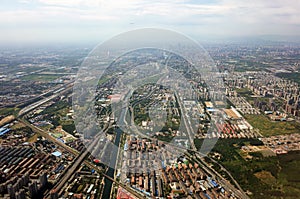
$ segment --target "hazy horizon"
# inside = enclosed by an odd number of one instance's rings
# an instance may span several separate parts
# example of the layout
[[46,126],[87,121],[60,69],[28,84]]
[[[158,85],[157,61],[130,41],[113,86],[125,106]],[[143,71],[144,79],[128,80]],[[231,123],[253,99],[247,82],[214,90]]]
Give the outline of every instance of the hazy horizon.
[[190,36],[196,40],[208,41],[245,38],[261,38],[288,41],[300,41],[300,2],[297,0],[291,0],[288,4],[279,0],[255,0],[250,2],[234,0],[157,0],[150,1],[142,0],[125,1],[121,0],[104,1],[102,0],[75,0],[71,1],[65,0],[3,0],[1,8],[0,19],[1,30],[0,35],[0,43],[4,44],[27,43],[45,43],[58,42],[71,43],[100,42],[122,32],[134,29],[149,27],[164,28],[174,30]]

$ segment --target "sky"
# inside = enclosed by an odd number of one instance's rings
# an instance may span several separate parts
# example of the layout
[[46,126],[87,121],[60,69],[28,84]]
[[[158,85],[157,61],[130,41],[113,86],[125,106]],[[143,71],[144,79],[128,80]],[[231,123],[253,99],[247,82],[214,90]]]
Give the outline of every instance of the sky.
[[0,7],[0,43],[28,43],[51,42],[77,42],[102,41],[122,32],[134,29],[149,27],[162,28],[174,30],[180,32],[198,40],[209,38],[244,37],[251,37],[267,35],[282,35],[286,37],[300,36],[300,0],[290,0],[286,1],[280,0],[105,0],[1,0]]

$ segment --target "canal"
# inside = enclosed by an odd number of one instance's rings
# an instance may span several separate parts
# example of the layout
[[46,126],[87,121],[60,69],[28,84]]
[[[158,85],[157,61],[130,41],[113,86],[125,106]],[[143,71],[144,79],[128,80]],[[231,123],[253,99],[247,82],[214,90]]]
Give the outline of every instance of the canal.
[[[119,149],[119,145],[122,133],[122,131],[120,128],[116,128],[116,135],[114,143],[116,145],[117,149],[118,150],[112,150],[111,154],[110,166],[105,174],[112,178],[114,178],[115,167],[116,167],[118,153]],[[113,182],[110,180],[106,178],[105,178],[104,182],[105,182],[104,188],[102,196],[102,199],[109,199],[112,187]]]

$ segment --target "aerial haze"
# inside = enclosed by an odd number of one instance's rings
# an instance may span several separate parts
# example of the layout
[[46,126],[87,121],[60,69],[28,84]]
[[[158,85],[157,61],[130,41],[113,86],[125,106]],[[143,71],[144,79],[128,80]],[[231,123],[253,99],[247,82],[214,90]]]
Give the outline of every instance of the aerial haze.
[[294,0],[110,0],[1,0],[0,15],[0,199],[271,199],[299,199],[300,191],[300,0]]
[[145,27],[165,28],[175,30],[191,36],[198,40],[204,40],[229,39],[248,37],[260,37],[264,36],[284,40],[299,40],[300,28],[300,2],[297,0],[283,1],[279,0],[256,0],[250,1],[228,0],[156,0],[152,1],[140,0],[133,0],[129,1],[117,0],[108,1],[98,0],[4,0],[1,2],[0,23],[1,27],[0,40],[3,43],[19,42],[23,43],[80,42],[98,42],[107,39],[112,35],[128,30]]

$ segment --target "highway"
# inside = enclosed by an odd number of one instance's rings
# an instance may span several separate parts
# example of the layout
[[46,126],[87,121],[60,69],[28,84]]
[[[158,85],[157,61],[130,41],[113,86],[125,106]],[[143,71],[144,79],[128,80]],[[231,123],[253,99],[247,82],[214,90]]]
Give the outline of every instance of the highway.
[[[235,184],[237,188],[238,188],[240,193],[243,195],[240,195],[244,197],[242,198],[248,198],[238,183],[233,177],[230,172],[227,171],[226,168],[222,167],[224,166],[218,163],[218,162],[213,159],[209,157],[208,157],[211,161],[218,165],[222,170],[226,172],[231,179]],[[218,176],[220,178],[224,181],[226,181],[219,173],[215,172]],[[208,167],[209,167],[205,161],[203,161],[203,165],[204,164]],[[232,190],[233,189],[231,184],[228,184],[229,188],[230,186]],[[204,156],[200,156],[199,153],[197,156],[199,158]]]
[[181,113],[182,118],[187,131],[188,136],[191,146],[191,147],[193,150],[197,150],[194,143],[194,133],[192,128],[190,124],[188,124],[187,114],[185,110],[185,108],[183,102],[182,102],[180,97],[177,92],[173,92],[175,93],[175,96],[180,107]]
[[[187,114],[183,103],[180,97],[176,91],[174,93],[180,107],[182,118],[183,121],[186,129],[188,138],[190,142],[192,151],[196,152],[199,156],[200,158],[204,157],[204,155],[197,151],[197,149],[194,143],[194,133],[193,129],[188,121]],[[206,169],[212,176],[216,176],[217,175],[220,180],[229,188],[232,190],[236,190],[237,191],[233,191],[241,198],[249,199],[247,198],[249,198],[244,192],[238,183],[228,171],[221,165],[214,160],[210,158],[213,162],[219,165],[229,176],[238,188],[238,190],[234,187],[218,173],[215,171],[211,171],[210,169]],[[135,131],[134,132],[142,137],[146,137],[149,138],[149,136],[143,134],[139,132],[139,131],[134,124],[134,113],[133,108],[131,105],[130,108],[132,114],[131,117],[131,126],[130,128]],[[153,94],[153,91],[143,98],[138,100],[139,101],[134,102],[134,106],[141,101],[149,97]],[[202,161],[201,165],[205,168],[209,168],[209,165],[204,161]],[[160,82],[161,83],[166,76],[167,75],[162,76],[158,82]],[[178,146],[171,145],[174,147],[178,149],[179,150],[183,150],[182,148],[178,148]]]
[[[217,172],[210,167],[204,160],[202,160],[204,156],[199,154],[201,153],[197,151],[192,151],[196,153],[195,154],[197,158],[196,160],[195,156],[194,156],[190,154],[186,154],[187,156],[199,164],[201,167],[202,168],[215,179],[219,179],[217,180],[226,188],[224,189],[231,190],[238,198],[245,199],[249,199],[249,198],[245,193],[240,186],[227,170],[222,166],[219,164],[217,164],[221,166],[221,168],[224,168],[224,171],[230,174],[231,175],[229,175],[238,188],[238,189],[235,187],[227,180]],[[210,159],[212,158],[207,157]]]
[[[55,186],[56,191],[60,191],[65,183],[69,180],[72,175],[76,170],[80,164],[84,161],[84,164],[93,169],[104,176],[104,177],[127,190],[129,192],[139,198],[144,198],[141,195],[131,188],[125,185],[121,184],[112,177],[104,173],[104,171],[92,163],[86,160],[85,159],[89,152],[88,150],[84,151],[84,153],[80,153],[76,150],[59,141],[53,137],[43,130],[37,127],[22,119],[18,118],[18,121],[25,125],[29,127],[35,132],[39,134],[49,141],[50,141],[63,148],[64,149],[77,157],[72,165],[66,172],[62,177],[62,178]],[[95,143],[96,144],[98,140],[96,139],[93,143],[91,147],[93,147]],[[50,196],[48,195],[44,198],[49,198]]]
[[[223,166],[218,163],[216,164],[220,165],[223,170],[228,173],[230,177],[236,185],[238,188],[237,190],[234,186],[218,173],[210,168],[210,167],[204,160],[200,162],[198,161],[200,160],[205,156],[199,152],[194,144],[193,140],[194,138],[193,134],[193,130],[190,123],[188,123],[188,120],[184,105],[183,104],[177,93],[175,91],[175,95],[178,101],[181,110],[182,116],[183,121],[187,131],[188,137],[190,141],[192,150],[191,151],[195,152],[199,160],[196,160],[195,157],[194,157],[187,153],[185,153],[187,156],[199,163],[204,170],[214,178],[221,182],[225,187],[228,191],[229,190],[233,191],[234,194],[240,198],[245,199],[249,199],[249,198],[244,192],[240,186],[232,176]],[[134,118],[133,109],[131,106],[129,107],[132,113],[131,118],[131,126],[130,128],[137,134],[142,137],[145,137],[150,138],[150,137],[139,132],[137,128],[135,127],[134,122]],[[171,144],[173,147],[184,152],[184,149],[172,144]],[[124,119],[124,123],[126,122]],[[212,160],[215,162],[217,161]],[[149,96],[151,95],[146,95]]]
[[53,137],[43,130],[31,124],[27,121],[21,118],[17,118],[18,121],[23,124],[29,127],[35,132],[39,134],[43,137],[49,141],[50,141],[56,144],[56,145],[61,147],[72,154],[76,156],[79,155],[79,152],[72,148],[66,145],[62,142]]
[[[201,164],[206,171],[211,175],[215,177],[218,176],[219,179],[222,183],[223,184],[241,198],[246,199],[250,198],[244,193],[244,192],[238,183],[228,171],[220,164],[216,161],[211,158],[208,157],[209,159],[220,166],[229,176],[233,181],[238,188],[237,190],[231,183],[230,183],[225,179],[217,172],[213,170],[212,172],[208,164],[203,160],[201,163]],[[188,136],[190,141],[192,150],[190,151],[196,152],[197,157],[200,159],[207,155],[204,154],[201,154],[197,149],[194,143],[194,134],[193,129],[188,121],[187,114],[185,110],[184,104],[182,102],[180,97],[176,91],[175,94],[175,95],[178,101],[178,103],[182,112],[182,118],[187,131]]]
[[[59,141],[53,137],[43,130],[31,124],[25,120],[20,117],[35,109],[47,102],[72,89],[70,85],[62,90],[59,89],[57,93],[45,99],[41,100],[22,109],[19,113],[17,120],[25,125],[29,127],[35,132],[39,133],[43,137],[61,147],[72,154],[76,156],[74,162],[54,187],[55,190],[61,194],[62,189],[78,168],[83,162],[90,167],[101,173],[105,176],[105,184],[104,191],[102,197],[106,199],[111,192],[111,188],[113,182],[122,187],[131,193],[140,198],[141,198],[141,195],[131,188],[125,185],[121,184],[114,180],[114,169],[117,161],[117,157],[118,151],[113,152],[111,155],[111,161],[110,165],[113,167],[108,169],[105,175],[102,170],[88,161],[85,160],[86,156],[88,155],[90,150],[98,141],[96,138],[87,150],[81,153]],[[181,108],[183,121],[186,127],[187,132],[191,145],[192,151],[197,152],[197,156],[200,158],[203,157],[197,150],[194,144],[193,139],[193,132],[192,128],[188,122],[188,119],[185,111],[184,106],[180,98],[176,92],[175,95]],[[217,176],[226,187],[233,191],[233,190],[237,190],[232,185],[219,174],[216,172],[211,170],[207,164],[204,161],[200,163],[207,172],[213,176]],[[120,126],[127,126],[127,123],[125,119],[127,112],[127,107],[123,107],[120,114]],[[241,190],[237,191],[234,191],[240,198],[248,199],[248,198],[235,180],[237,187]],[[118,127],[114,145],[119,146],[120,139],[122,132]],[[127,94],[125,100],[128,100],[132,93],[132,91]],[[229,172],[224,168],[221,164],[221,167],[224,171]],[[150,97],[152,93],[149,93],[146,97]],[[231,175],[229,176],[234,180]]]
[[[239,198],[247,199],[249,198],[244,192],[238,183],[228,171],[221,165],[214,160],[208,157],[211,160],[219,165],[230,177],[236,185],[239,188],[237,189],[230,183],[225,179],[217,172],[213,170],[212,172],[208,164],[204,161],[203,161],[200,163],[207,172],[215,178],[216,178],[217,175],[220,182],[221,181],[228,189],[233,191]],[[185,111],[185,109],[184,105],[181,101],[181,99],[177,92],[175,92],[175,95],[178,101],[178,103],[182,112],[182,116],[188,135],[191,145],[192,151],[196,152],[198,158],[201,159],[205,156],[205,154],[201,154],[197,149],[194,143],[193,128],[192,128],[190,123],[186,122],[188,121],[187,114]],[[189,158],[193,158],[192,156]]]
[[[16,119],[18,121],[26,126],[30,127],[33,131],[37,133],[49,141],[50,141],[72,154],[76,156],[76,157],[72,165],[63,174],[60,179],[54,187],[55,190],[60,193],[62,189],[83,161],[88,166],[101,174],[112,183],[114,183],[122,187],[135,196],[139,198],[143,198],[142,196],[130,187],[119,183],[120,182],[115,181],[113,176],[115,172],[109,175],[105,174],[102,169],[99,168],[89,161],[85,160],[86,156],[89,154],[89,150],[86,150],[82,153],[80,153],[76,150],[68,146],[50,135],[45,131],[33,125],[21,117],[29,112],[35,109],[54,98],[72,89],[72,86],[69,84],[62,89],[61,88],[57,90],[56,89],[57,93],[45,99],[39,101],[35,103],[23,108],[19,113]],[[99,140],[95,139],[88,149],[91,149]],[[45,198],[50,198],[49,192]],[[125,111],[121,114],[125,116]],[[120,138],[114,143],[118,143]],[[115,160],[116,163],[116,157]]]
[[[48,102],[53,99],[54,99],[64,93],[73,89],[72,84],[73,86],[73,82],[68,84],[63,86],[64,87],[60,87],[56,90],[54,91],[50,91],[54,93],[54,94],[46,98],[36,102],[32,104],[25,107],[19,111],[18,116],[19,117],[21,117],[26,114],[42,105]],[[43,95],[45,95],[44,93]]]
[[[75,81],[71,81],[71,82],[65,85],[61,85],[55,86],[56,87],[49,89],[51,90],[46,91],[43,93],[39,95],[29,99],[25,100],[21,102],[14,103],[9,105],[8,107],[20,107],[24,106],[28,103],[32,103],[32,104],[36,101],[41,98],[43,98],[47,95],[52,94],[56,91],[60,89],[63,89],[73,84],[74,82]],[[2,108],[6,106],[0,105],[0,108]]]
[[68,168],[66,172],[62,178],[60,180],[52,189],[59,193],[59,195],[61,195],[63,190],[63,188],[71,178],[72,176],[82,163],[85,159],[90,153],[95,146],[99,141],[100,140],[99,137],[96,137],[92,143],[91,143],[87,149],[77,156],[77,157],[73,163],[70,168]]
[[[211,160],[215,163],[219,165],[229,176],[231,178],[238,188],[237,190],[231,183],[230,183],[225,179],[217,172],[213,170],[212,172],[208,164],[204,161],[201,162],[201,164],[206,171],[215,178],[216,178],[217,175],[220,182],[221,181],[225,186],[231,190],[239,197],[244,199],[248,199],[249,198],[244,192],[238,183],[228,171],[221,165],[214,160],[208,157]],[[194,139],[193,132],[193,128],[192,128],[190,123],[186,122],[188,121],[187,115],[185,111],[185,108],[180,98],[176,92],[175,94],[177,99],[181,110],[182,111],[182,115],[183,121],[185,125],[188,134],[189,140],[190,138],[191,146],[192,150],[190,151],[196,152],[197,157],[200,159],[207,155],[204,154],[201,154],[197,149],[193,141]]]

